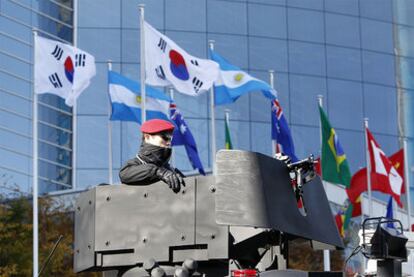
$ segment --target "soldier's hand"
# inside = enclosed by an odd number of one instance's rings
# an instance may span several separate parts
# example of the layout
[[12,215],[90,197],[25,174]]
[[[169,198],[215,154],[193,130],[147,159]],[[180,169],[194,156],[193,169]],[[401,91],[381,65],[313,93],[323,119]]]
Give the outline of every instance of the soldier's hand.
[[174,167],[174,171],[177,175],[178,173],[178,177],[180,181],[180,184],[185,187],[185,182],[184,180],[185,176],[179,169],[175,168]]
[[163,167],[157,169],[156,173],[157,177],[168,185],[173,191],[173,192],[177,193],[179,192],[181,188],[181,184],[183,181],[181,176],[175,172]]

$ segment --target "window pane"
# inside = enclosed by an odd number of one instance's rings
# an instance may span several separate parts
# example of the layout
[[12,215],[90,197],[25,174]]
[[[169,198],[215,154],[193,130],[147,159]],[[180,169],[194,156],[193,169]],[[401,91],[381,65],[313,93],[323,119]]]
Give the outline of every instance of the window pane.
[[0,129],[0,146],[6,148],[4,149],[8,149],[16,151],[20,153],[31,155],[32,147],[32,139],[19,135],[13,133],[3,129]]
[[[78,137],[77,160],[77,166],[81,168],[108,168],[108,121],[107,117],[99,116],[78,116]],[[112,122],[112,137],[113,157],[114,167],[119,167],[119,159],[120,139],[119,141],[120,126],[119,122]],[[135,134],[141,136],[138,123],[135,123]],[[128,137],[127,139],[134,140]],[[95,153],[92,156],[91,153]]]
[[250,68],[257,70],[266,70],[273,69],[273,70],[286,72],[288,64],[287,57],[287,43],[285,40],[261,38],[251,37],[249,40],[249,54]]
[[166,1],[160,0],[123,0],[121,4],[122,10],[122,14],[121,18],[122,22],[122,28],[139,28],[140,21],[139,17],[138,4],[145,4],[145,20],[150,23],[153,27],[158,29],[160,28],[164,28],[164,16],[159,16],[164,14],[164,2]]
[[39,177],[43,177],[49,180],[51,180],[70,185],[71,183],[71,170],[42,160],[39,160]]
[[309,127],[293,125],[291,127],[291,131],[295,147],[295,152],[298,159],[302,159],[308,157],[311,153],[316,157],[320,155],[320,129],[317,127]]
[[319,9],[319,10],[323,9],[323,0],[314,0],[310,1],[296,0],[287,0],[287,5],[293,7],[305,8],[314,9]]
[[271,156],[272,154],[271,128],[271,124],[270,123],[266,123],[252,122],[251,126],[252,138],[252,147],[251,151],[258,152],[267,155]]
[[[79,23],[79,27],[90,27],[113,28],[120,28],[120,17],[121,1],[102,0],[100,1],[79,1]],[[91,14],[97,13],[95,12],[99,10],[99,16],[91,16]],[[135,10],[138,15],[138,6],[135,6]]]
[[[340,15],[336,14],[332,14],[326,13],[326,43],[333,44],[341,46],[346,46],[351,47],[360,48],[360,41],[359,22],[357,17]],[[338,30],[342,30],[339,33]]]
[[32,104],[30,100],[19,97],[5,92],[0,88],[0,107],[20,114],[27,117],[31,116],[31,114]]
[[17,20],[30,25],[31,21],[31,14],[30,10],[19,5],[11,1],[2,1],[1,4],[1,12]]
[[328,112],[329,119],[333,128],[339,128],[357,130],[362,131],[363,109],[363,100],[362,87],[361,83],[346,81],[328,79],[328,100],[329,114]]
[[215,40],[215,51],[229,62],[243,69],[248,68],[248,45],[246,36],[232,35],[208,34],[208,39]]
[[327,46],[327,54],[328,76],[333,77],[344,79],[355,80],[359,81],[362,79],[361,72],[361,54],[360,50],[356,50],[352,49],[339,47]]
[[358,0],[328,0],[330,1],[325,1],[325,10],[328,11],[340,13],[355,15],[359,15],[359,11]]
[[43,142],[39,142],[39,155],[40,157],[63,165],[70,166],[71,166],[72,162],[71,161],[71,152],[48,144]]
[[14,114],[8,112],[0,109],[0,127],[4,127],[15,131],[24,134],[31,135],[32,121],[31,119],[27,118]]
[[[317,106],[318,102],[317,95],[323,95],[324,101],[326,101],[326,80],[323,78],[305,76],[295,75],[291,75],[290,80],[291,93],[291,97],[292,101],[290,102],[291,110],[291,121],[295,124],[301,124],[308,125],[319,126],[319,112]],[[322,106],[326,106],[326,102],[325,104]]]
[[274,6],[254,4],[249,4],[248,8],[249,18],[249,35],[264,36],[280,38],[286,38],[286,8]]
[[32,158],[27,156],[25,156],[12,152],[9,151],[1,147],[0,148],[0,157],[2,157],[2,161],[1,166],[3,168],[14,170],[22,173],[26,173],[31,174]]
[[398,135],[397,122],[398,117],[397,112],[397,94],[395,88],[384,87],[375,85],[365,84],[364,87],[364,96],[365,109],[366,117],[370,118],[369,124],[369,128],[374,132],[378,132],[383,134]]
[[59,145],[63,146],[67,148],[71,148],[72,146],[71,141],[72,137],[71,133],[42,124],[38,125],[39,138],[46,141]]
[[316,75],[326,75],[326,74],[325,48],[321,45],[299,42],[289,41],[289,67],[291,72],[294,73]]
[[375,19],[387,21],[392,21],[392,13],[393,9],[391,0],[363,0],[365,1],[360,1],[360,12],[362,17],[372,18]]
[[221,1],[209,0],[207,3],[207,10],[208,32],[226,33],[235,34],[247,34],[247,19],[246,14],[247,10],[246,3],[234,2]]
[[324,24],[323,13],[315,11],[304,10],[300,9],[296,9],[288,8],[288,22],[289,38],[292,39],[305,41],[316,42],[324,43]]
[[16,75],[22,78],[29,79],[27,80],[31,79],[31,68],[29,64],[27,63],[0,52],[0,70],[6,71],[14,75]]
[[[120,45],[121,33],[119,29],[101,29],[98,31],[93,28],[79,28],[78,34],[80,43],[79,48],[83,49],[83,50],[93,54],[97,62],[106,62],[111,59],[114,62],[119,62],[121,58],[120,51],[121,53]],[[136,9],[133,10],[136,11]]]
[[72,126],[72,116],[63,113],[47,107],[41,105],[40,104],[38,108],[39,114],[39,120],[64,128],[68,130],[71,130]]
[[166,1],[166,13],[165,17],[167,29],[189,31],[193,31],[206,32],[206,4],[205,0],[197,1],[193,1],[189,6],[188,1],[184,0],[177,0],[173,1]]
[[392,54],[394,50],[393,25],[390,23],[381,22],[372,20],[361,19],[361,26],[362,48],[365,49],[384,52]]
[[364,80],[370,82],[379,84],[383,84],[391,86],[395,86],[395,71],[394,56],[370,52],[367,51],[363,51],[363,68]]

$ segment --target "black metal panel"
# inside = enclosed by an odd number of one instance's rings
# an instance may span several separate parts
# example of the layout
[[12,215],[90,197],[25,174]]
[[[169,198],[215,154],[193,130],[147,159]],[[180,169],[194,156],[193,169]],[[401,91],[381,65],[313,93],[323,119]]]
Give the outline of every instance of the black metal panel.
[[216,219],[218,224],[271,228],[297,236],[337,246],[344,247],[338,231],[321,181],[318,177],[304,186],[303,197],[307,213],[304,217],[297,207],[296,199],[290,183],[289,171],[284,163],[263,154],[236,150],[220,150],[217,155],[217,171],[216,184],[217,188],[216,199]]

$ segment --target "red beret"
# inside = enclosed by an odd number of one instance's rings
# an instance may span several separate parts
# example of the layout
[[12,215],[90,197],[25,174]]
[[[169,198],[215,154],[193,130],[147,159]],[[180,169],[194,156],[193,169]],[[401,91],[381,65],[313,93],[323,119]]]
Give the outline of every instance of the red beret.
[[171,131],[171,133],[174,129],[174,125],[170,122],[165,120],[159,119],[151,119],[153,120],[149,120],[143,123],[141,127],[141,131],[142,133],[153,134],[162,132],[167,131]]

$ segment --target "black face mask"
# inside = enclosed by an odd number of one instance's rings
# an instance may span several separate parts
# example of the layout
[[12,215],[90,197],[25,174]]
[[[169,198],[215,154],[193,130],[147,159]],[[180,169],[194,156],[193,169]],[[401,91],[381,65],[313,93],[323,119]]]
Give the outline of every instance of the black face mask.
[[145,162],[154,164],[158,166],[162,166],[166,164],[169,160],[170,158],[172,153],[172,149],[169,147],[162,147],[143,142],[141,146],[140,152],[138,153],[139,157],[143,159]]

